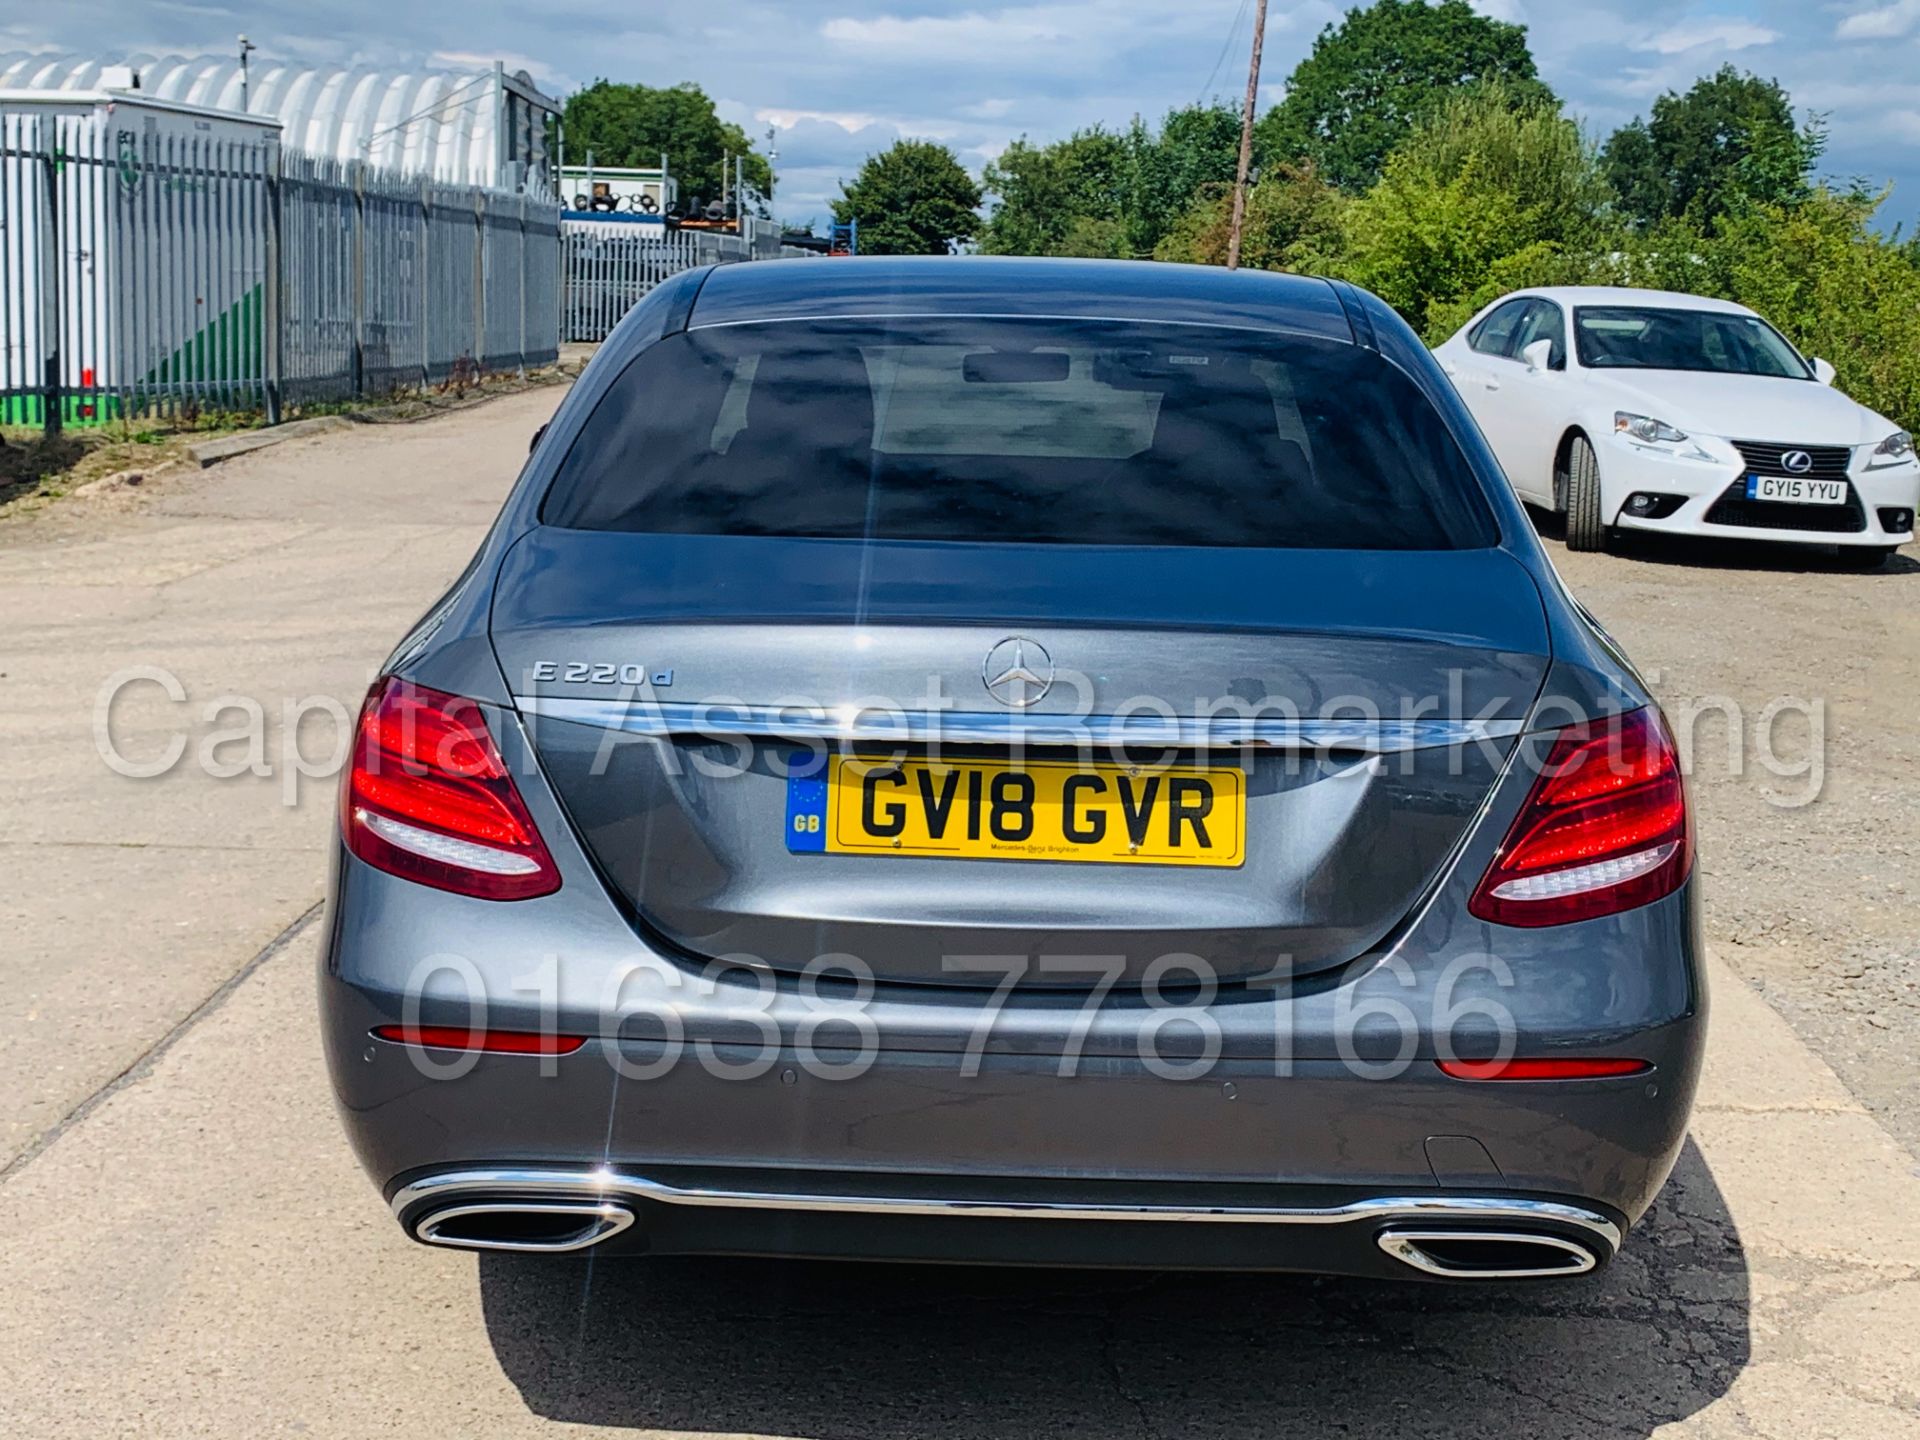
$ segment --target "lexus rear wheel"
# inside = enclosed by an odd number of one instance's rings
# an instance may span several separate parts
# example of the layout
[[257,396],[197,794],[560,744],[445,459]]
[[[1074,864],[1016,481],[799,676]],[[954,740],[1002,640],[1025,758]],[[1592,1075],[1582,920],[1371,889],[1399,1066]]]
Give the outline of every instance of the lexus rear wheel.
[[1577,551],[1602,551],[1608,548],[1610,529],[1603,517],[1597,458],[1585,437],[1575,436],[1569,447],[1562,487],[1566,519],[1566,541],[1569,549]]

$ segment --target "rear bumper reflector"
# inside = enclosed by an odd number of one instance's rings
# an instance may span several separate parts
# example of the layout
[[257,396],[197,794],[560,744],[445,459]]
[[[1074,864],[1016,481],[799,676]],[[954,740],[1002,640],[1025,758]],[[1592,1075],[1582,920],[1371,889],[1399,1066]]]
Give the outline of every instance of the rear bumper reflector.
[[371,1030],[373,1037],[390,1042],[429,1048],[511,1054],[564,1055],[574,1053],[587,1043],[585,1036],[548,1034],[537,1032],[491,1030],[471,1030],[458,1026],[426,1026],[382,1025]]
[[1455,1079],[1478,1081],[1532,1081],[1613,1078],[1642,1074],[1653,1069],[1647,1061],[1625,1058],[1515,1058],[1504,1061],[1437,1060],[1436,1064],[1443,1073]]

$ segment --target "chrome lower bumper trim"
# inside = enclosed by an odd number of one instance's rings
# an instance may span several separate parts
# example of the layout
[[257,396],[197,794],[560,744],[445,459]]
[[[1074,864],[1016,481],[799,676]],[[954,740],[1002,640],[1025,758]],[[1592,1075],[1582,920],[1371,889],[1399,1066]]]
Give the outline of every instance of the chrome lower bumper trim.
[[1620,1227],[1599,1213],[1562,1202],[1464,1195],[1371,1197],[1335,1207],[1189,1206],[1116,1202],[986,1201],[971,1199],[752,1191],[675,1185],[609,1169],[588,1172],[501,1168],[448,1172],[417,1180],[397,1191],[390,1204],[397,1219],[426,1202],[435,1202],[435,1213],[465,1197],[557,1197],[584,1203],[623,1199],[687,1206],[899,1215],[1088,1221],[1172,1222],[1210,1224],[1328,1225],[1406,1221],[1468,1225],[1553,1224],[1568,1226],[1603,1242],[1610,1255],[1624,1239]]

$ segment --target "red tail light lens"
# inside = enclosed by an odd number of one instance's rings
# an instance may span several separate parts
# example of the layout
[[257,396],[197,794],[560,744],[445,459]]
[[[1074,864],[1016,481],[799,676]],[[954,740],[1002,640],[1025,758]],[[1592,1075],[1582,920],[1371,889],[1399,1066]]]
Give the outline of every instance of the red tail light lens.
[[1653,1067],[1639,1059],[1619,1058],[1527,1059],[1514,1058],[1504,1062],[1449,1060],[1436,1061],[1438,1068],[1451,1078],[1478,1081],[1523,1081],[1613,1078],[1643,1074]]
[[558,891],[561,878],[474,701],[387,677],[371,691],[360,715],[342,806],[342,831],[350,852],[373,867],[426,885],[477,898],[515,901]]
[[1677,754],[1658,712],[1648,708],[1602,721],[1568,727],[1560,733],[1534,788],[1469,904],[1470,912],[1484,920],[1508,926],[1545,926],[1595,918],[1651,903],[1676,891],[1691,872],[1692,847],[1690,816]]
[[567,1055],[575,1053],[587,1043],[584,1036],[548,1034],[537,1032],[491,1030],[470,1030],[464,1027],[381,1025],[370,1031],[378,1039],[419,1047],[497,1053],[547,1055]]

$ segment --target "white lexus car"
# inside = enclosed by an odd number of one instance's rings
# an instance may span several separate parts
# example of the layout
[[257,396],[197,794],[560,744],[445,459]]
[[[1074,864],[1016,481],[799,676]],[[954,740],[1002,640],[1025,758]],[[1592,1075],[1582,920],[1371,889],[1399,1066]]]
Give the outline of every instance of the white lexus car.
[[1912,436],[1832,387],[1832,366],[1805,358],[1758,314],[1733,303],[1682,294],[1625,288],[1563,287],[1516,292],[1488,306],[1435,351],[1524,501],[1565,514],[1568,545],[1579,550],[1604,549],[1616,528],[1839,547],[1842,559],[1872,569],[1912,537],[1920,483]]

